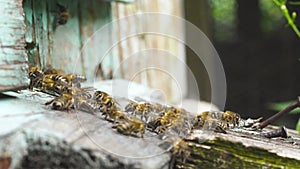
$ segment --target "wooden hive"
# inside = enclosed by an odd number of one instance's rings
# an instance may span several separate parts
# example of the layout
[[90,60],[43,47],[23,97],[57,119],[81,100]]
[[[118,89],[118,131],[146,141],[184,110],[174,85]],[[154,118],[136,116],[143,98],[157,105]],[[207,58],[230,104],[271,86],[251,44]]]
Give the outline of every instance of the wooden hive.
[[[163,2],[158,0],[152,1],[145,0],[137,1],[115,1],[92,0],[82,1],[78,0],[72,1],[47,1],[23,0],[23,6],[25,17],[24,21],[26,26],[25,36],[28,52],[28,60],[30,65],[37,65],[43,68],[49,65],[63,70],[69,72],[85,75],[90,82],[106,79],[110,79],[113,74],[113,79],[118,78],[130,80],[144,84],[163,92],[168,100],[175,102],[185,97],[186,93],[185,66],[185,54],[184,45],[179,41],[172,38],[157,34],[156,32],[148,33],[160,24],[164,24],[164,27],[157,29],[158,34],[162,29],[168,28],[170,31],[183,37],[184,31],[184,24],[173,25],[172,21],[168,23],[162,23],[165,21],[159,21],[155,24],[151,23],[153,20],[148,20],[143,16],[135,14],[147,12],[161,12],[179,17],[183,15],[183,10],[181,6],[183,2],[180,0],[173,1],[169,0]],[[65,7],[69,10],[70,18],[66,24],[55,26],[58,13],[58,4]]]
[[[70,1],[59,1],[18,0],[14,1],[2,0],[0,7],[1,11],[5,11],[0,20],[1,25],[0,32],[5,36],[1,36],[1,43],[0,90],[10,90],[27,86],[27,59],[29,64],[43,67],[50,65],[62,69],[67,72],[73,72],[86,75],[90,81],[102,79],[94,76],[99,63],[98,56],[107,54],[101,65],[104,72],[103,78],[108,79],[110,70],[115,71],[115,78],[123,78],[131,80],[136,71],[150,63],[165,63],[172,66],[174,62],[167,57],[155,57],[145,60],[139,54],[136,60],[130,60],[120,68],[121,63],[137,51],[153,48],[168,52],[184,62],[184,50],[183,45],[169,38],[148,34],[140,34],[136,36],[129,36],[134,32],[155,27],[161,23],[150,23],[137,17],[132,19],[128,17],[122,20],[130,24],[124,25],[119,22],[112,26],[104,29],[104,37],[97,37],[92,39],[85,50],[81,50],[93,33],[100,29],[113,20],[141,12],[163,12],[177,16],[182,16],[181,0],[141,0],[127,4],[116,2],[93,0],[82,1],[78,0]],[[129,160],[122,157],[117,158],[108,153],[98,150],[95,144],[90,141],[82,127],[87,129],[90,135],[98,140],[107,142],[111,148],[119,149],[116,142],[131,144],[130,140],[135,139],[121,135],[113,131],[109,122],[99,119],[87,113],[79,111],[78,114],[65,113],[48,109],[43,105],[48,96],[42,97],[33,93],[23,93],[6,92],[11,96],[4,99],[0,102],[1,107],[4,111],[0,111],[0,168],[22,168],[64,166],[76,168],[132,168],[165,168],[174,166],[170,164],[170,156],[165,153],[152,159],[148,158],[141,161],[135,160]],[[179,159],[175,160],[178,168],[198,168],[202,167],[213,168],[265,168],[272,167],[283,168],[287,167],[296,168],[299,164],[299,132],[290,131],[292,138],[284,139],[266,139],[258,136],[229,131],[228,134],[211,133],[211,138],[200,144],[195,136],[199,136],[196,131],[191,137],[187,138],[193,153],[186,163],[180,164]],[[136,81],[148,84],[153,87],[163,90],[172,102],[179,98],[178,90],[170,85],[171,77],[177,77],[183,90],[180,94],[185,95],[185,87],[184,70],[180,68],[173,70],[171,66],[166,68],[172,76],[161,78],[165,75],[160,72],[149,72],[132,79]],[[64,25],[60,25],[53,30],[54,17],[57,9],[56,2],[70,9],[70,20]],[[142,150],[141,152],[146,154],[150,151],[156,151],[156,145],[145,148],[144,142],[139,140],[139,144],[133,144],[131,151]],[[169,26],[170,30],[179,33],[183,33],[183,25]],[[112,45],[114,41],[121,42]],[[106,130],[112,135],[107,135]],[[82,123],[78,123],[79,117]],[[10,108],[17,105],[15,109]]]
[[0,91],[5,91],[7,90],[23,88],[27,86],[29,82],[27,78],[27,59],[25,47],[25,41],[24,36],[25,32],[24,15],[22,5],[22,1],[20,0],[12,1],[8,0],[4,0],[0,2],[0,9],[1,13],[0,20],[0,55]]

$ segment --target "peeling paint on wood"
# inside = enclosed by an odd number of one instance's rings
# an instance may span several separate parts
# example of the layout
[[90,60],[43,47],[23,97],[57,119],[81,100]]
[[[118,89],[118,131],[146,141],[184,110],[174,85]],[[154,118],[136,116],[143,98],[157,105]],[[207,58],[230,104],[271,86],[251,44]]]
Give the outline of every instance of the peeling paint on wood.
[[29,82],[27,76],[27,60],[25,46],[25,30],[24,15],[22,5],[22,0],[13,0],[15,1],[8,0],[4,0],[0,2],[0,9],[1,13],[0,18],[0,76],[0,91],[11,90],[28,86]]

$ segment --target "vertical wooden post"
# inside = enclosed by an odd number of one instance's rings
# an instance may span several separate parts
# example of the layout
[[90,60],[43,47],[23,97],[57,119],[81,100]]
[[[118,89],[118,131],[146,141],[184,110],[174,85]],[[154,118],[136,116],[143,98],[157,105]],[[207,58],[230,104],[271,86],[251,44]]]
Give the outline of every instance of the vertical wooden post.
[[0,9],[1,13],[0,18],[0,76],[0,91],[11,90],[11,89],[22,88],[27,86],[29,82],[27,76],[27,60],[25,46],[25,41],[24,36],[25,32],[24,15],[22,5],[22,0],[13,0],[15,1],[7,0],[2,0],[0,4]]

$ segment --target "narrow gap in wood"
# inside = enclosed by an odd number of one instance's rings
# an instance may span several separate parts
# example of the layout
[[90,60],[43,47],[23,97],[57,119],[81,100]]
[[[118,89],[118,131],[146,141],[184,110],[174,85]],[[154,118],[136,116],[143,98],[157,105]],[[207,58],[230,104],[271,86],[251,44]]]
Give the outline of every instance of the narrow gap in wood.
[[32,30],[32,41],[35,45],[36,50],[34,51],[35,55],[34,59],[34,63],[30,63],[33,65],[35,65],[41,67],[41,64],[39,56],[39,47],[37,43],[36,31],[35,26],[36,22],[35,17],[35,10],[34,1],[32,0],[28,0],[29,3],[30,1],[30,7],[32,11],[31,19],[32,21],[32,25],[28,25],[26,26],[30,26]]
[[53,32],[52,28],[52,24],[56,24],[51,22],[51,14],[52,14],[51,10],[48,9],[52,9],[51,6],[52,1],[48,1],[46,2],[46,6],[47,22],[47,28],[48,46],[47,50],[48,48],[48,58],[47,56],[48,64],[51,65],[52,65],[52,61],[51,57],[52,58],[53,42],[52,33],[53,35],[52,31]]
[[[121,42],[121,29],[122,29],[120,25],[120,21],[117,21],[118,28],[116,29],[118,29],[117,34],[118,41],[117,43],[118,47],[119,63],[122,63],[123,61],[123,50],[121,44],[122,40]],[[125,76],[124,71],[123,64],[118,65],[120,66],[120,74],[121,78],[124,78]],[[116,3],[116,11],[120,11],[119,10],[119,5],[120,4]],[[119,13],[117,12],[116,13],[116,19],[120,19]]]
[[[80,50],[79,49],[80,54],[79,52],[81,63],[82,75],[86,76],[86,73],[84,65],[85,65],[84,62],[84,54],[82,50],[83,46],[84,48],[83,35],[83,25],[82,18],[83,20],[82,14],[82,10],[81,9],[83,4],[80,3],[85,3],[88,1],[81,1],[79,0],[75,2],[77,2],[77,7],[78,11],[77,12],[78,16],[78,20],[79,34]],[[86,11],[89,9],[85,9]]]

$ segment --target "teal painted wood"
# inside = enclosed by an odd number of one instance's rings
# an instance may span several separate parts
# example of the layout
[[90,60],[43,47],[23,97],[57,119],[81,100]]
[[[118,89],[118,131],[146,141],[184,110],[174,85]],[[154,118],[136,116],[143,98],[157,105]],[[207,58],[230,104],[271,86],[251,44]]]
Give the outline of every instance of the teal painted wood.
[[[79,55],[81,47],[80,27],[79,20],[79,14],[78,14],[81,9],[79,5],[79,0],[71,1],[64,1],[60,0],[58,3],[68,8],[70,17],[68,21],[65,25],[58,25],[55,30],[52,30],[52,36],[53,40],[52,43],[53,47],[51,50],[52,53],[51,58],[52,65],[65,71],[66,72],[73,72],[79,74],[84,74],[84,70],[82,68],[80,60],[81,60]],[[57,7],[55,3],[51,4],[53,8],[52,11],[57,11]],[[55,17],[58,13],[54,12],[55,14],[51,16]],[[53,21],[51,24],[55,24]]]
[[[66,72],[71,72],[79,74],[86,75],[88,79],[93,80],[94,78],[94,73],[98,63],[98,55],[104,53],[109,44],[106,43],[110,37],[107,33],[107,38],[100,37],[90,38],[94,33],[111,21],[111,7],[110,2],[106,2],[98,0],[94,0],[80,1],[81,0],[69,1],[62,0],[54,1],[42,1],[26,0],[23,5],[26,16],[25,17],[25,22],[27,26],[26,33],[26,43],[33,44],[33,48],[28,51],[29,60],[31,65],[37,65],[43,67],[50,65],[63,70]],[[55,18],[58,14],[58,11],[56,3],[68,8],[70,17],[67,23],[63,25],[58,25],[54,31]],[[112,63],[109,60],[104,65],[109,68]],[[85,50],[81,49],[87,42],[91,42],[85,46]]]
[[[112,66],[111,58],[109,58],[102,60],[104,55],[111,45],[110,42],[111,35],[107,26],[111,21],[111,7],[110,3],[106,2],[98,1],[90,1],[83,4],[83,1],[79,4],[90,11],[88,12],[80,11],[81,35],[82,44],[83,48],[82,47],[81,54],[82,62],[84,67],[85,73],[89,80],[93,81],[95,77],[95,72],[100,62],[101,63],[105,73],[107,72],[108,68]],[[119,63],[114,63],[117,64]]]
[[18,88],[22,88],[27,86],[29,82],[27,76],[27,60],[25,46],[25,41],[24,36],[25,32],[24,15],[22,7],[22,1],[20,0],[10,1],[12,0],[2,0],[0,3],[0,9],[1,13],[0,18],[0,91],[11,90]]

